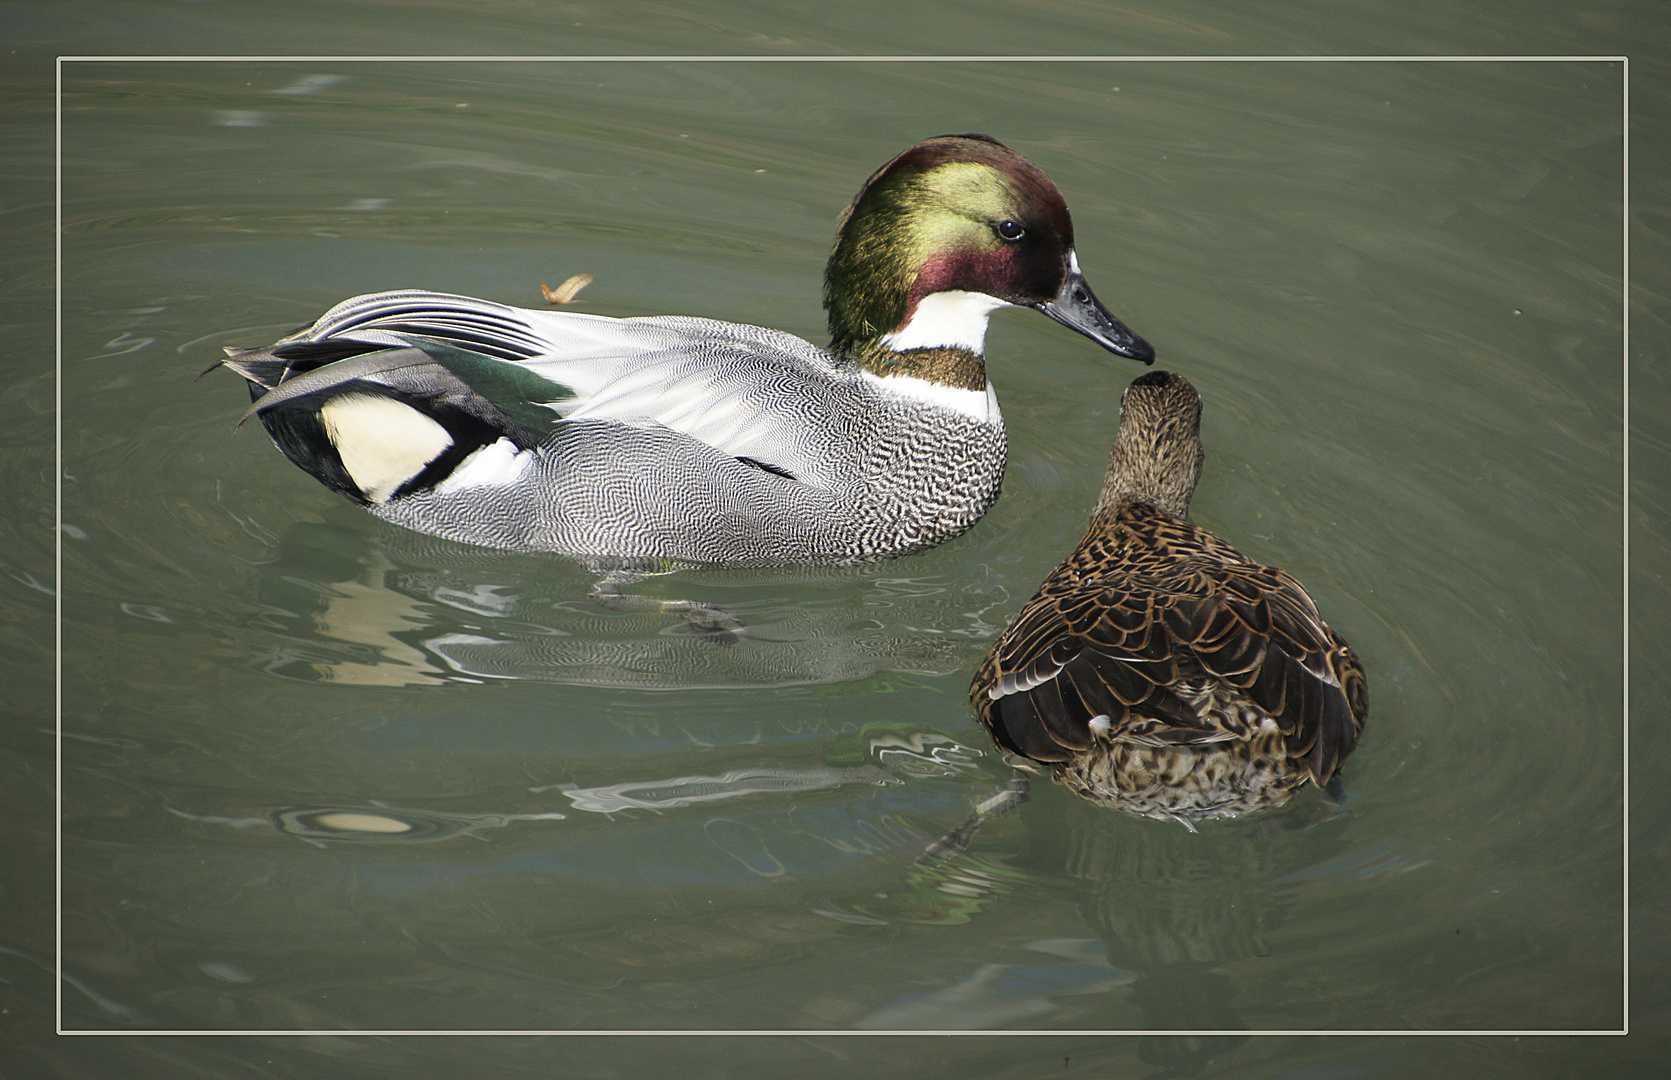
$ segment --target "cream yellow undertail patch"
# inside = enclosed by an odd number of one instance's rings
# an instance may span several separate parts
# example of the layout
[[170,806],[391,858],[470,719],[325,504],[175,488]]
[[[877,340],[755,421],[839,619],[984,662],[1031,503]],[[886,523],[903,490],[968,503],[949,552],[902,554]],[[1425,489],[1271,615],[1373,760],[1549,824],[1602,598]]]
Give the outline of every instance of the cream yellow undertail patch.
[[453,444],[450,436],[443,426],[409,406],[386,397],[353,393],[333,400],[320,409],[320,417],[346,471],[365,497],[374,503],[386,503],[397,489]]

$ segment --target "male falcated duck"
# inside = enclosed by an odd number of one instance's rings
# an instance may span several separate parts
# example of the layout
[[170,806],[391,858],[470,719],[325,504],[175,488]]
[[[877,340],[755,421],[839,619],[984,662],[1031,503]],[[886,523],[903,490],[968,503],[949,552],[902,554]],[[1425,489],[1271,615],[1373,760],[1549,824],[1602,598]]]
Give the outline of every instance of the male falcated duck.
[[1204,457],[1198,430],[1202,403],[1192,384],[1179,375],[1158,371],[1137,378],[1127,390],[1104,484],[1084,538],[1003,633],[976,674],[970,697],[979,719],[1002,748],[1048,767],[1062,784],[1095,802],[1142,816],[1192,823],[1280,805],[1308,780],[1324,786],[1356,745],[1367,715],[1367,688],[1362,666],[1346,642],[1326,625],[1298,580],[1255,562],[1186,517]]
[[412,291],[375,294],[344,301],[309,327],[267,349],[230,352],[225,364],[249,380],[256,414],[289,460],[380,518],[436,536],[496,548],[618,559],[737,565],[852,561],[898,555],[943,542],[972,526],[997,498],[1006,457],[1005,431],[981,351],[989,312],[1009,304],[1034,308],[1121,355],[1150,363],[1154,351],[1097,302],[1078,270],[1069,210],[1054,184],[1033,164],[986,136],[935,137],[903,152],[871,176],[842,218],[826,272],[824,297],[832,339],[829,351],[779,331],[690,317],[617,318],[515,308],[467,297]]

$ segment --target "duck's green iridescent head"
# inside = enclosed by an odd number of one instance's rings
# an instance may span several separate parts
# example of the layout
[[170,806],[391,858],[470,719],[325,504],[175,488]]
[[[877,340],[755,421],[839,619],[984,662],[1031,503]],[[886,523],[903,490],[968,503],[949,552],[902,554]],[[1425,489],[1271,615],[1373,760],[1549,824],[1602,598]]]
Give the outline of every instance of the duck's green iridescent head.
[[1031,306],[1122,355],[1150,363],[1154,351],[1098,302],[1081,277],[1074,254],[1072,221],[1060,192],[1045,174],[1026,159],[982,134],[936,137],[913,146],[876,171],[841,218],[836,244],[826,269],[825,299],[834,350],[876,368],[887,354],[919,349],[961,349],[980,355],[988,312],[1004,305]]

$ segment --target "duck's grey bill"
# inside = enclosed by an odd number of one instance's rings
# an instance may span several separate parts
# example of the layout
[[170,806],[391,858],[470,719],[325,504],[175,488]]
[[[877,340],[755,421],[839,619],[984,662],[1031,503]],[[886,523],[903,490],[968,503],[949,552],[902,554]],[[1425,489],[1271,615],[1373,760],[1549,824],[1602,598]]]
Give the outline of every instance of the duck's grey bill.
[[1151,365],[1155,357],[1155,348],[1128,328],[1099,302],[1080,274],[1076,272],[1069,274],[1059,294],[1054,300],[1038,305],[1038,310],[1058,322],[1083,334],[1117,354]]

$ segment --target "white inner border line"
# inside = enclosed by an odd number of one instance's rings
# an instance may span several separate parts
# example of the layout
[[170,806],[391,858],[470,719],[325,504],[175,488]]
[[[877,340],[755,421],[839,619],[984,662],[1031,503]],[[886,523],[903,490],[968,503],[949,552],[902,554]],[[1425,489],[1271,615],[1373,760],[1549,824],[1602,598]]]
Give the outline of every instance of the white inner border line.
[[[59,1035],[472,1035],[781,1035],[785,1037],[866,1037],[870,1035],[1059,1035],[1194,1035],[1198,1037],[1268,1035],[1380,1035],[1396,1037],[1475,1035],[1628,1035],[1631,1030],[1631,59],[1626,55],[1552,55],[1443,55],[1328,55],[1324,57],[1261,57],[1257,55],[1088,55],[1008,57],[911,57],[858,57],[726,55],[624,55],[551,55],[547,57],[485,57],[478,55],[407,55],[403,57],[355,57],[351,55],[59,55],[53,85],[53,263],[53,355],[55,359],[53,442],[53,569],[57,574],[53,598],[53,706],[57,715],[57,742],[53,764],[57,794],[55,825],[53,960],[55,1026]],[[699,1032],[616,1030],[476,1030],[467,1033],[401,1029],[345,1030],[331,1028],[264,1028],[260,1030],[83,1028],[63,1028],[63,64],[93,64],[1570,64],[1621,64],[1623,171],[1621,222],[1621,337],[1623,461],[1621,468],[1621,538],[1623,542],[1623,660],[1623,885],[1623,1013],[1620,1028],[1561,1030],[1373,1030],[1227,1030],[1144,1032],[1137,1030],[995,1030],[911,1032],[858,1032],[854,1030],[703,1030]]]
[[63,64],[61,60],[55,68],[55,106],[54,129],[55,151],[55,217],[54,240],[55,255],[54,354],[55,358],[54,487],[55,526],[54,537],[54,672],[56,813],[54,825],[55,847],[55,926],[54,930],[55,1026],[58,1034],[64,1034],[63,1009],[63,597],[65,592],[63,567],[63,213]]
[[1621,113],[1622,147],[1621,276],[1622,389],[1621,393],[1622,453],[1621,476],[1621,541],[1622,545],[1621,592],[1622,738],[1622,805],[1623,841],[1622,864],[1623,902],[1623,966],[1622,1033],[1628,1034],[1630,1010],[1630,752],[1630,451],[1630,218],[1630,91],[1628,58],[1622,58]]
[[549,55],[512,56],[472,55],[279,55],[62,55],[58,62],[252,63],[335,62],[371,63],[458,62],[499,63],[1035,63],[1137,63],[1212,62],[1235,63],[1262,62],[1289,63],[1442,62],[1628,62],[1627,55],[1358,55],[1290,56],[1230,55],[1166,56],[1150,55],[1122,56],[1083,55],[955,56],[886,55],[849,56],[801,55],[771,56],[747,55]]

